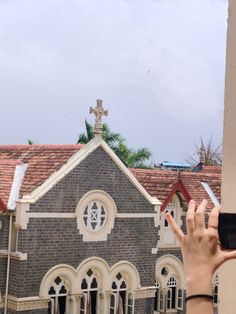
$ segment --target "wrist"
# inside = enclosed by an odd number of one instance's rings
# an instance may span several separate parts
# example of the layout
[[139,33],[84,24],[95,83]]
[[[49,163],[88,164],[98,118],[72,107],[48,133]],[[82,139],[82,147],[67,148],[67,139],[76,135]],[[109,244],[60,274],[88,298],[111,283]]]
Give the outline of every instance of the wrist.
[[212,277],[210,276],[206,276],[202,278],[201,278],[198,276],[188,276],[186,279],[186,290],[187,296],[191,295],[200,294],[205,294],[212,295]]

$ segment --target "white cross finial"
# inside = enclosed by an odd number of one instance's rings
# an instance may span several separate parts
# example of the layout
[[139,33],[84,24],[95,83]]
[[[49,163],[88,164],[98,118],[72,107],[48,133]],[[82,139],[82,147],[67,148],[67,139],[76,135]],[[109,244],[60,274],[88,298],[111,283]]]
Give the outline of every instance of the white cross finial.
[[102,134],[102,121],[101,119],[103,115],[107,116],[108,114],[108,110],[104,110],[102,106],[102,101],[103,100],[99,99],[97,100],[97,104],[95,108],[90,107],[90,114],[94,113],[95,117],[95,121],[94,132],[96,134]]

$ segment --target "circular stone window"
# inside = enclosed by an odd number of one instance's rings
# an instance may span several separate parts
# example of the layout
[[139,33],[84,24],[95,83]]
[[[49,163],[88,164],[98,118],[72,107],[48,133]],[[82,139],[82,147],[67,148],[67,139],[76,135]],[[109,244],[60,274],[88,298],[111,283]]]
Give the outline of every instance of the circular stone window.
[[106,219],[106,213],[105,206],[99,201],[91,201],[85,208],[83,214],[83,221],[85,225],[89,230],[94,231],[99,231],[105,225]]
[[165,277],[168,275],[169,271],[167,267],[163,267],[161,270],[161,275]]
[[77,206],[76,211],[77,221],[77,225],[79,233],[83,235],[83,241],[107,241],[107,236],[111,231],[114,226],[114,222],[117,215],[117,208],[115,203],[113,199],[110,195],[103,191],[99,190],[94,190],[85,194],[80,200]]

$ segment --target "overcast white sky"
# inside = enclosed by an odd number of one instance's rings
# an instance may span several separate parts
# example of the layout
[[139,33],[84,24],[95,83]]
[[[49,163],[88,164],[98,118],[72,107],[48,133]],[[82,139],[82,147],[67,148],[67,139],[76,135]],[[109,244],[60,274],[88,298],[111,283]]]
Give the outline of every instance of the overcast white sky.
[[212,135],[217,146],[222,140],[224,90],[224,75],[226,42],[227,0],[27,0],[0,0],[0,103],[1,109],[0,144],[25,144],[30,137],[35,143],[76,143],[79,133],[84,132],[84,118],[93,122],[93,117],[89,115],[89,107],[95,105],[97,97],[103,99],[105,109],[109,109],[109,116],[104,119],[113,131],[121,133],[131,147],[136,148],[145,146],[151,149],[154,161],[185,161],[188,154],[194,152],[194,144],[198,142],[201,135],[206,141]]

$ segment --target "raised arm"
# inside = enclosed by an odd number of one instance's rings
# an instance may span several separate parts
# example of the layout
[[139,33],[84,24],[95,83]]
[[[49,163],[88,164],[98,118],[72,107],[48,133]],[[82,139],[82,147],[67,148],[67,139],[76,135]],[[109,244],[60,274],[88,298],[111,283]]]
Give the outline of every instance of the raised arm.
[[207,200],[203,200],[196,210],[196,201],[191,200],[189,204],[188,210],[186,218],[187,231],[186,235],[182,232],[170,214],[166,213],[166,217],[181,246],[185,272],[187,298],[187,302],[186,306],[187,310],[187,314],[213,314],[213,302],[210,297],[212,294],[212,283],[213,275],[217,268],[225,262],[225,261],[236,258],[236,251],[226,252],[222,251],[219,244],[218,227],[219,208],[213,208],[209,216],[208,227],[205,226],[205,212],[207,204]]

